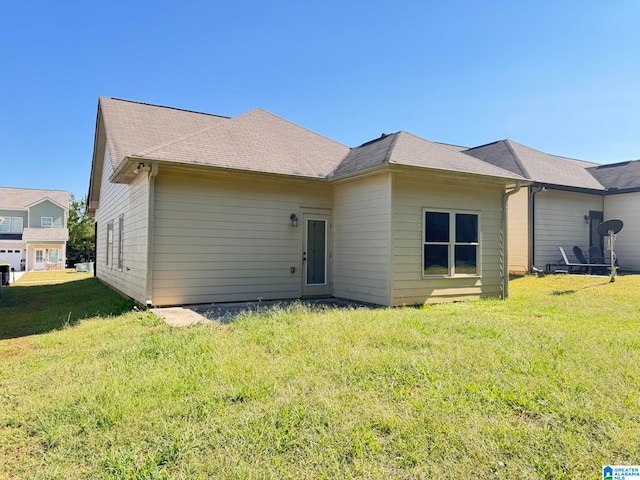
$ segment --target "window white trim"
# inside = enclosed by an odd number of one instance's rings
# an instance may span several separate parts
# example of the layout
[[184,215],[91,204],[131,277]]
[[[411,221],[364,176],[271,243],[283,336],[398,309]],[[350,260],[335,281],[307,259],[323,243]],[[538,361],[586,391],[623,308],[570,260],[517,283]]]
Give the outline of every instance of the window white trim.
[[53,225],[53,217],[41,217],[41,227],[44,228],[51,228]]
[[106,265],[113,267],[113,229],[114,225],[113,221],[109,221],[107,225],[107,230],[106,253]]
[[[425,208],[422,209],[422,235],[421,264],[422,276],[424,279],[441,278],[478,278],[482,276],[482,239],[481,230],[482,220],[480,211],[464,210],[450,210],[438,208]],[[449,237],[447,242],[427,242],[426,235],[426,213],[445,213],[449,215],[448,235]],[[425,245],[447,245],[447,266],[448,272],[445,274],[425,274]],[[475,215],[477,218],[477,242],[456,242],[456,214],[468,215]],[[455,267],[456,259],[455,251],[457,246],[476,246],[476,273],[456,273]]]
[[123,260],[124,238],[124,216],[120,215],[118,222],[118,253],[117,268],[122,271],[123,269]]

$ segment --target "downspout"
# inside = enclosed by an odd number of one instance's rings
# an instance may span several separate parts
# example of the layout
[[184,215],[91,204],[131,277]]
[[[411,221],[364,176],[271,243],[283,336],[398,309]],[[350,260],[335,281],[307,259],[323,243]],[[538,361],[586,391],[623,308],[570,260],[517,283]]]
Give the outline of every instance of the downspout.
[[508,207],[508,201],[509,197],[517,193],[521,189],[522,185],[520,182],[517,182],[515,187],[511,190],[504,192],[502,199],[502,221],[503,243],[502,274],[503,278],[502,297],[504,299],[508,298],[509,292],[509,281],[508,258],[508,234],[507,229]]
[[159,170],[159,166],[153,163],[148,174],[148,198],[147,221],[147,248],[146,271],[145,302],[147,307],[153,307],[153,302],[152,298],[153,290],[153,256],[154,222],[154,215],[155,211],[154,207],[155,195],[155,179]]
[[528,268],[530,274],[533,270],[533,268],[535,265],[535,244],[536,238],[535,231],[536,233],[535,222],[535,197],[538,193],[546,191],[546,187],[540,184],[535,192],[532,188],[530,191],[529,212],[529,220],[528,224],[529,234],[528,236],[529,240],[528,250],[529,256],[529,263]]

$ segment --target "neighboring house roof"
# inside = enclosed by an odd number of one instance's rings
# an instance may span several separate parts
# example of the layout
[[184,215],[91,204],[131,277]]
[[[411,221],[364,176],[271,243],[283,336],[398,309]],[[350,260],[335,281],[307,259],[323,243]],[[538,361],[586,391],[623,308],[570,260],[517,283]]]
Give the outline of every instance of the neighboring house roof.
[[315,133],[261,109],[256,109],[220,124],[208,127],[147,150],[131,152],[135,158],[172,161],[181,163],[198,164],[249,171],[308,177],[323,178],[336,168],[349,151],[349,147]]
[[67,241],[69,236],[68,229],[66,228],[24,228],[22,235],[22,239],[25,241]]
[[539,183],[594,190],[605,190],[604,186],[588,172],[587,168],[597,166],[596,163],[579,160],[548,154],[507,139],[481,146],[468,149],[464,153],[520,175]]
[[336,177],[341,177],[367,170],[386,164],[393,164],[456,172],[518,180],[523,180],[524,178],[507,170],[495,166],[459,152],[449,146],[429,141],[406,132],[399,132],[392,134],[384,135],[378,139],[371,141],[351,150],[331,176]]
[[226,122],[229,118],[220,116],[167,107],[153,105],[132,101],[103,97],[99,97],[99,104],[107,136],[107,141],[114,171],[125,157],[206,128]]
[[601,165],[595,167],[591,167],[587,169],[601,184],[609,190],[633,190],[640,189],[640,160],[635,160],[613,164]]
[[70,193],[67,191],[55,190],[33,189],[6,187],[0,187],[0,209],[25,209],[34,204],[39,203],[44,200],[49,199],[66,209],[69,209],[70,201]]

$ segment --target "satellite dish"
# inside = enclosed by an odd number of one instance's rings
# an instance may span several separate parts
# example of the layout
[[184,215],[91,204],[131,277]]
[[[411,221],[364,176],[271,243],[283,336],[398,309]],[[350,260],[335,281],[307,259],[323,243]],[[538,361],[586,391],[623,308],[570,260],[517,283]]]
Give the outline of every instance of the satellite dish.
[[621,230],[623,226],[623,222],[618,219],[612,219],[601,223],[597,229],[598,233],[602,236],[606,236],[610,237],[609,245],[610,253],[611,271],[611,275],[610,282],[615,282],[615,277],[617,272],[617,268],[615,262],[616,257],[614,252],[615,236]]
[[611,231],[613,234],[617,234],[622,228],[623,224],[622,220],[616,219],[612,219],[601,223],[597,228],[598,233],[602,236],[609,236]]

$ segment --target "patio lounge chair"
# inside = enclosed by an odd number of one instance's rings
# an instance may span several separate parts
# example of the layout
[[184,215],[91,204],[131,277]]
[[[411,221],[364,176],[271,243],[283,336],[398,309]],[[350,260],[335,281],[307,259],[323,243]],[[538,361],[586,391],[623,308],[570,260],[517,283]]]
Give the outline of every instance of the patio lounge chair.
[[568,258],[565,251],[563,247],[558,247],[559,249],[568,272],[569,273],[575,273],[576,268],[580,272],[586,272],[590,274],[593,268],[610,268],[610,265],[602,263],[603,264],[594,264],[585,262],[583,263],[577,263],[569,262]]
[[[588,251],[589,255],[589,263],[596,264],[604,264],[605,262],[604,257],[602,252],[599,248],[595,246],[591,246]],[[595,270],[597,271],[604,270],[600,267]],[[607,266],[610,268],[610,265]],[[617,260],[616,263],[617,266]]]

